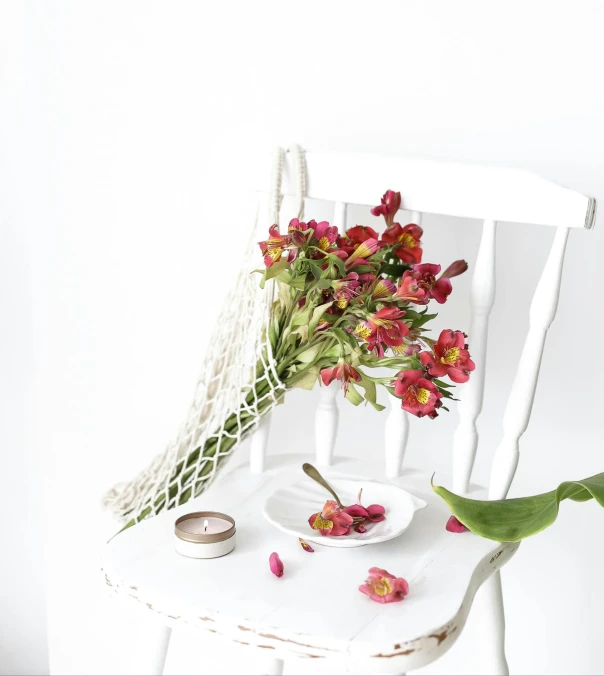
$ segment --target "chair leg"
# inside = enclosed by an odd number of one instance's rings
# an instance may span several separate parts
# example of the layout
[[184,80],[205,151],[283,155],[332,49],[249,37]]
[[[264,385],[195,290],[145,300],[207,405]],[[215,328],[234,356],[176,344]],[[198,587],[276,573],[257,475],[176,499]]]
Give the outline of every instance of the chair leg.
[[481,626],[482,639],[481,646],[484,650],[485,662],[484,673],[490,673],[503,676],[509,676],[509,670],[505,652],[505,621],[501,579],[501,575],[499,570],[483,584],[477,595],[477,602],[480,598]]
[[159,625],[150,645],[150,656],[149,673],[153,676],[161,676],[163,673],[172,631],[171,627],[163,625]]
[[267,666],[267,671],[265,672],[267,676],[282,676],[284,667],[284,659],[273,658]]

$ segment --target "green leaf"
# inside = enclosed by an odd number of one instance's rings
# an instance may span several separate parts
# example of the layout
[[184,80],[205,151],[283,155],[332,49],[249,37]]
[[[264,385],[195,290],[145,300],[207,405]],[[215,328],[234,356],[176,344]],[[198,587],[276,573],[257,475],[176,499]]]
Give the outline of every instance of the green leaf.
[[330,288],[332,284],[332,280],[326,279],[319,279],[316,284],[316,287],[320,289],[325,289]]
[[319,343],[311,346],[296,357],[297,361],[304,363],[310,363],[314,361],[323,346]]
[[604,472],[580,481],[567,481],[560,484],[557,489],[550,492],[527,497],[492,501],[474,500],[457,495],[440,486],[432,485],[433,490],[445,501],[453,514],[471,531],[483,537],[501,542],[516,542],[544,530],[554,522],[558,514],[560,502],[567,498],[577,502],[582,502],[594,499],[604,508]]
[[272,265],[271,267],[266,269],[265,274],[264,281],[269,280],[276,277],[289,267],[289,263],[285,260],[280,260]]
[[312,313],[312,317],[309,323],[309,336],[312,336],[315,330],[318,325],[322,315],[333,303],[333,300],[326,303],[318,306],[317,306]]
[[290,270],[283,270],[277,274],[275,278],[280,282],[298,290],[303,290],[305,286],[305,275],[299,275],[295,276],[291,274]]
[[300,311],[295,314],[291,322],[292,327],[307,325],[309,324],[312,307],[303,306],[305,307]]
[[312,390],[314,386],[317,381],[317,376],[318,374],[316,369],[310,369],[305,372],[299,377],[293,379],[289,384],[290,386],[307,390]]
[[376,390],[376,386],[374,382],[366,377],[365,374],[361,373],[361,377],[360,385],[365,391],[365,398],[376,410],[381,411],[386,407],[377,403],[376,399],[377,395]]
[[317,280],[321,278],[323,272],[319,266],[314,263],[310,261],[308,261],[310,269],[313,275]]
[[450,383],[445,382],[439,379],[434,379],[433,382],[438,386],[442,388],[450,388],[454,387],[454,385]]
[[348,387],[346,394],[346,399],[352,403],[353,405],[357,406],[362,403],[364,399],[353,384],[349,382]]

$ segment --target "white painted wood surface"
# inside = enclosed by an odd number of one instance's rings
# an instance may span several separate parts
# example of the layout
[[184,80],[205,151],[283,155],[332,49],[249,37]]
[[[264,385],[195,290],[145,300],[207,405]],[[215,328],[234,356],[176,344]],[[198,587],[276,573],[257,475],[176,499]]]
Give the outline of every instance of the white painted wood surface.
[[482,237],[476,261],[474,265],[470,296],[471,314],[470,330],[472,357],[476,367],[469,381],[463,385],[462,395],[458,404],[459,422],[453,439],[453,491],[462,494],[467,491],[478,444],[477,419],[481,411],[483,402],[487,359],[487,347],[489,316],[495,300],[496,273],[495,266],[496,242],[496,225],[494,221],[486,220],[483,225]]
[[[454,162],[348,153],[339,154],[306,152],[306,161],[309,178],[307,192],[309,198],[354,204],[375,205],[376,195],[381,196],[387,186],[400,188],[405,209],[421,212],[496,221],[580,228],[593,226],[596,208],[595,200],[522,169],[504,168]],[[257,156],[250,159],[255,166],[246,174],[257,178],[254,189],[268,192],[271,159],[267,153],[265,171],[259,170]],[[283,184],[283,194],[294,194],[291,161],[289,157],[285,169]]]
[[[124,603],[150,613],[167,626],[190,625],[210,634],[218,633],[240,643],[256,646],[274,658],[335,658],[371,673],[402,673],[431,662],[451,647],[463,629],[475,592],[481,584],[513,555],[519,545],[494,543],[469,533],[451,534],[444,529],[449,514],[444,503],[429,489],[429,474],[408,469],[396,482],[429,502],[429,507],[417,513],[411,526],[401,537],[384,543],[348,550],[316,546],[313,555],[303,551],[297,540],[274,528],[261,517],[263,501],[282,480],[281,471],[297,474],[306,456],[273,456],[268,470],[260,475],[250,475],[246,462],[233,469],[199,498],[117,535],[107,546],[103,567],[107,589]],[[175,519],[183,512],[209,508],[230,512],[237,524],[237,548],[221,559],[195,560],[179,556],[171,546]],[[410,594],[401,604],[377,605],[358,591],[370,567],[377,565],[409,580]],[[337,457],[333,470],[358,475],[375,474],[375,467]],[[272,551],[278,552],[286,568],[283,578],[270,574],[268,559]],[[337,608],[338,622],[332,621]]]
[[503,420],[504,436],[495,453],[491,473],[489,492],[489,499],[502,499],[506,497],[518,464],[519,454],[519,440],[528,425],[535,395],[547,331],[555,316],[559,298],[563,261],[569,229],[562,227],[557,229],[551,249],[532,301],[530,311],[530,326],[510,395],[506,407]]

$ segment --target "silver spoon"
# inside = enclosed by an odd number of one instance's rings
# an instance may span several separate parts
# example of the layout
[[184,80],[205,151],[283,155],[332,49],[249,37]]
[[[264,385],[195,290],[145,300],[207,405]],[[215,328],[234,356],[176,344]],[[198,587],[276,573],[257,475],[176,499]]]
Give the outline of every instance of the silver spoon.
[[[312,479],[318,483],[328,491],[334,498],[340,508],[344,508],[345,507],[332,487],[312,464],[308,463],[304,463],[302,466],[303,471]],[[353,517],[353,522],[358,523],[365,520],[362,516],[360,517]]]

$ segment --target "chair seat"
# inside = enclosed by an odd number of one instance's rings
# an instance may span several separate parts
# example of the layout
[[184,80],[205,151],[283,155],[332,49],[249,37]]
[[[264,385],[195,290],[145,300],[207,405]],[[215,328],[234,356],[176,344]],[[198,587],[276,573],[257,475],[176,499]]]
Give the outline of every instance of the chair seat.
[[[381,673],[402,673],[432,662],[449,649],[461,632],[477,588],[509,559],[518,547],[517,543],[497,543],[469,533],[453,534],[444,530],[449,513],[443,501],[431,491],[429,474],[408,468],[395,483],[426,500],[429,506],[417,513],[407,532],[388,542],[351,549],[340,549],[315,545],[315,553],[304,552],[296,538],[279,531],[265,520],[261,511],[265,500],[289,472],[301,475],[300,464],[311,457],[284,455],[268,457],[268,469],[262,474],[252,475],[247,464],[232,467],[206,493],[185,505],[148,520],[116,536],[107,545],[103,563],[104,578],[111,591],[130,604],[155,614],[159,620],[173,627],[182,623],[263,649],[275,657],[339,658]],[[181,514],[202,509],[227,512],[237,520],[237,547],[228,556],[209,560],[188,559],[173,551],[174,521]],[[379,604],[357,591],[373,565],[409,580],[410,592],[402,603]],[[340,458],[333,463],[333,471],[384,479],[358,461]],[[271,574],[267,558],[276,551],[284,563],[285,573],[281,579]]]

